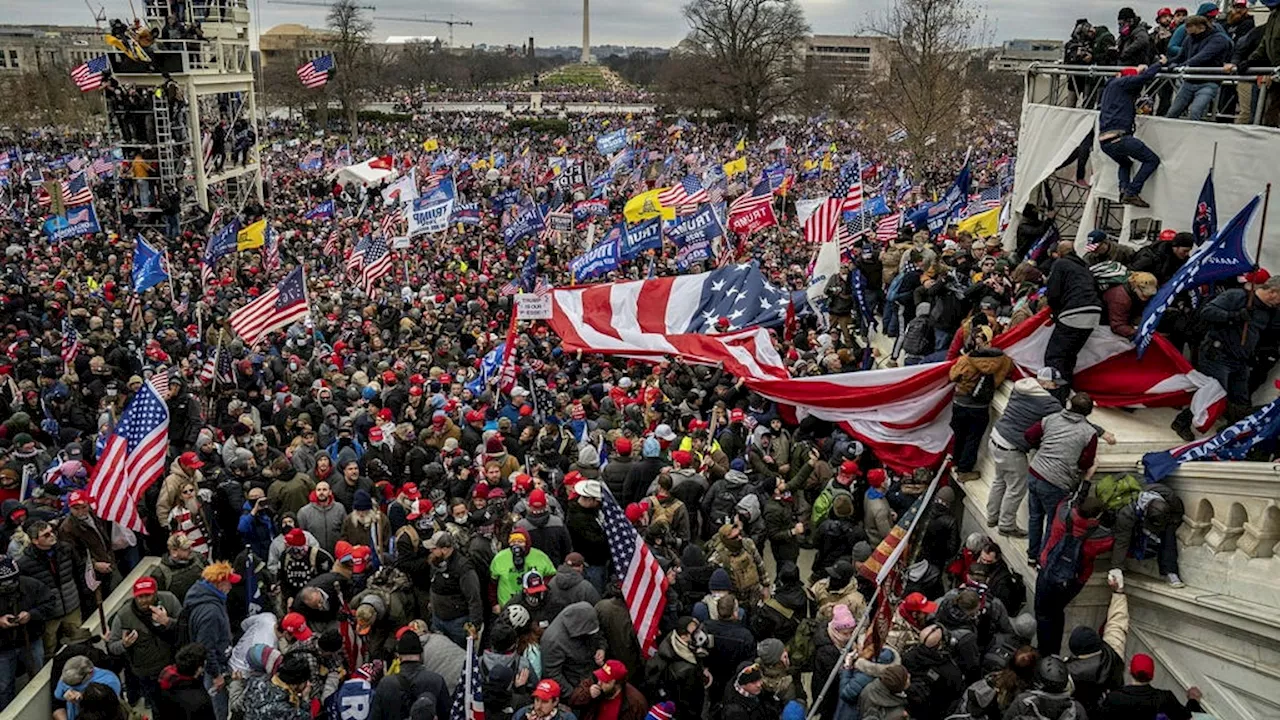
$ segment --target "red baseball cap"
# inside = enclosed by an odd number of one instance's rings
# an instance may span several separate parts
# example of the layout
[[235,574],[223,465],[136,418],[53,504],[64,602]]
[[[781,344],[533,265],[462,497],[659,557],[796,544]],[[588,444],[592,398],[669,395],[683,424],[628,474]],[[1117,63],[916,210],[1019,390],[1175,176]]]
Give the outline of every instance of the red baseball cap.
[[68,505],[73,506],[91,503],[91,496],[86,492],[78,490],[71,492],[68,498]]
[[412,483],[406,483],[400,488],[400,493],[412,500],[417,500],[421,497],[419,489],[417,485]]
[[189,451],[183,453],[178,457],[178,461],[181,467],[188,469],[201,469],[205,464],[198,456],[195,452]]
[[547,507],[547,500],[545,491],[539,488],[530,492],[528,499],[528,504],[531,509],[543,509]]
[[156,593],[158,589],[157,581],[153,578],[148,576],[144,576],[135,581],[132,592],[134,597]]
[[745,413],[740,409],[733,409],[730,413],[730,423],[743,422],[745,419]]
[[594,671],[593,673],[598,682],[604,682],[613,681],[620,682],[625,681],[627,676],[627,669],[625,665],[617,660],[608,660],[602,667]]
[[1149,655],[1142,653],[1138,653],[1133,656],[1130,663],[1129,670],[1130,674],[1137,680],[1141,682],[1149,682],[1154,678],[1155,670],[1155,663],[1153,658]]
[[371,563],[372,550],[367,546],[359,545],[352,548],[352,570],[356,573],[362,573],[366,571]]
[[930,601],[920,592],[913,592],[906,596],[903,600],[900,606],[903,611],[910,612],[919,612],[931,615],[937,613],[937,603]]
[[302,547],[306,545],[306,541],[305,532],[299,528],[293,528],[284,534],[285,541],[288,546],[297,547]]
[[519,493],[524,493],[529,491],[533,486],[533,481],[532,477],[524,473],[517,473],[512,479],[512,483],[513,491]]
[[545,700],[558,700],[561,694],[561,690],[559,684],[555,680],[549,679],[542,679],[536,686],[532,694],[533,697]]
[[307,625],[306,620],[302,615],[296,612],[290,612],[284,616],[281,622],[281,628],[297,641],[305,641],[312,636],[312,631]]

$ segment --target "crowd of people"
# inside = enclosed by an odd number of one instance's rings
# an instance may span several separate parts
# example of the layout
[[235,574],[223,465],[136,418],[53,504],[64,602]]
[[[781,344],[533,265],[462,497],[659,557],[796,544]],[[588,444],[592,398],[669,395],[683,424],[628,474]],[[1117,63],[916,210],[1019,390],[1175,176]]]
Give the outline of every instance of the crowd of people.
[[[1151,686],[1159,671],[1150,655],[1126,656],[1125,557],[1158,555],[1160,572],[1176,587],[1179,502],[1171,487],[1095,475],[1098,443],[1116,439],[1089,421],[1092,399],[1071,389],[1075,358],[1091,329],[1103,323],[1128,338],[1146,300],[1185,262],[1193,242],[1177,231],[1135,251],[1095,233],[1081,255],[1069,241],[1027,259],[1054,216],[1026,207],[1016,248],[951,227],[935,234],[906,227],[883,243],[872,229],[858,234],[823,302],[773,338],[793,377],[953,358],[955,463],[926,509],[888,638],[866,640],[862,620],[879,599],[866,562],[935,478],[935,469],[896,473],[868,445],[815,418],[796,424],[722,368],[565,352],[542,324],[520,323],[513,357],[519,380],[508,393],[475,378],[514,310],[504,289],[537,245],[536,273],[552,285],[571,285],[568,265],[590,223],[603,235],[632,193],[744,152],[754,171],[777,161],[790,165],[795,181],[774,200],[781,222],[737,247],[735,260],[755,262],[774,284],[804,290],[811,251],[801,240],[794,199],[826,195],[856,152],[866,187],[885,185],[895,206],[944,191],[966,153],[940,153],[920,164],[892,145],[876,148],[850,122],[769,121],[749,145],[729,128],[640,116],[626,119],[646,159],[607,193],[607,214],[580,219],[576,231],[503,242],[500,210],[399,253],[373,298],[349,278],[343,255],[385,210],[379,187],[333,184],[329,172],[298,169],[307,153],[391,154],[429,177],[444,156],[462,203],[486,203],[514,187],[545,203],[555,195],[548,159],[569,156],[604,169],[593,140],[624,120],[572,119],[567,137],[512,130],[507,119],[476,113],[366,129],[360,137],[332,136],[284,121],[265,129],[266,202],[243,209],[244,224],[265,216],[279,235],[279,258],[259,248],[200,273],[211,226],[207,214],[160,233],[117,202],[108,176],[93,186],[107,232],[52,244],[35,237],[44,214],[21,166],[95,149],[90,138],[25,138],[9,174],[0,334],[0,501],[0,705],[12,701],[19,676],[52,661],[56,718],[116,718],[142,704],[154,719],[447,718],[473,645],[487,717],[539,720],[713,720],[967,718],[1190,718],[1200,691],[1181,699]],[[1190,300],[1167,315],[1169,336],[1228,390],[1237,417],[1275,362],[1280,331],[1280,280],[1255,276],[1192,309]],[[143,534],[106,520],[89,482],[125,406],[160,373],[167,375],[168,471],[140,499]],[[991,340],[1047,305],[1056,320],[1043,372],[1017,381],[987,440],[998,471],[985,517],[993,534],[1027,538],[1029,563],[1040,570],[1030,593],[993,538],[958,531],[964,483],[973,480],[996,388],[1010,378],[1011,362]],[[615,502],[669,582],[652,657],[638,639],[601,514]],[[301,264],[307,268],[310,316],[247,347],[228,329],[227,316]],[[1109,549],[1112,596],[1106,628],[1066,627],[1065,610]],[[979,185],[996,182],[1012,148],[1013,127],[992,122],[968,155]],[[134,234],[167,249],[169,280],[139,295],[129,283]],[[97,638],[81,628],[145,556],[160,556]],[[669,246],[606,276],[606,281],[686,273]],[[874,349],[850,279],[857,272],[894,348]],[[333,221],[309,221],[306,212],[327,199],[339,208]],[[727,180],[720,200],[746,192],[755,180]],[[438,139],[439,152],[418,152],[424,138]],[[787,137],[787,150],[765,149],[773,137]],[[1031,527],[1016,525],[1025,498]]]

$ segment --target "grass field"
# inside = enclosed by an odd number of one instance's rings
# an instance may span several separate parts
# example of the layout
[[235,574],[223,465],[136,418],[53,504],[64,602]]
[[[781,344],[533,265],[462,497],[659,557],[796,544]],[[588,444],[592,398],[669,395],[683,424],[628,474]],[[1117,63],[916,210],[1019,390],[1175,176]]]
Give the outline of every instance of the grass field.
[[600,66],[572,64],[559,67],[540,78],[540,88],[545,89],[568,88],[598,88],[603,89],[609,87],[609,83]]

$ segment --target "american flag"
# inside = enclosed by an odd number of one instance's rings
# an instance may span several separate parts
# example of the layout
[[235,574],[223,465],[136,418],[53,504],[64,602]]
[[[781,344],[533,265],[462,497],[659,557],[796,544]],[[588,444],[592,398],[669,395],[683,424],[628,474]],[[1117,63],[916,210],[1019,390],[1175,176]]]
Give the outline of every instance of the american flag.
[[668,582],[666,576],[648,547],[641,539],[610,492],[606,488],[601,509],[602,520],[608,543],[615,574],[621,576],[622,590],[644,657],[652,657],[656,651],[655,639],[658,629],[658,621],[665,609]]
[[[64,205],[68,208],[92,203],[94,199],[92,192],[88,186],[84,172],[79,172],[60,182]],[[47,208],[51,206],[53,198],[42,186],[36,189],[37,201],[40,207]]]
[[521,290],[518,278],[513,278],[502,286],[500,287],[499,292],[500,296],[511,296],[521,292]]
[[861,180],[855,173],[842,178],[838,183],[836,190],[830,197],[821,203],[805,222],[803,228],[806,241],[815,245],[820,245],[847,233],[843,227],[842,219],[845,211],[853,209],[848,206],[852,185],[858,185],[859,207],[861,206]]
[[262,258],[263,267],[269,274],[279,270],[281,266],[280,241],[279,233],[275,229],[268,226],[265,232],[264,251]]
[[863,205],[863,196],[862,175],[859,163],[855,162],[848,166],[842,174],[841,186],[843,187],[843,193],[833,193],[833,198],[839,197],[843,200],[842,212],[860,212]]
[[475,639],[469,636],[467,640],[467,653],[460,676],[455,688],[449,720],[485,720],[485,712],[483,694],[483,683],[480,672],[480,663],[475,643]]
[[335,257],[338,253],[340,232],[335,226],[328,234],[324,242],[322,250],[323,254],[327,257]]
[[364,261],[364,256],[371,242],[371,238],[366,235],[360,239],[352,249],[347,257],[345,266],[349,276],[354,276],[359,273]]
[[898,230],[901,224],[902,213],[894,213],[880,219],[877,223],[876,228],[876,240],[882,245],[893,242],[897,238]]
[[422,181],[423,195],[440,185],[441,181],[450,175],[448,170],[443,168],[435,171],[423,174]]
[[674,208],[678,211],[683,208],[688,209],[696,208],[700,204],[709,201],[708,193],[699,179],[691,175],[687,175],[677,183],[659,193],[658,198],[663,206]]
[[231,329],[251,345],[268,332],[278,328],[287,326],[307,315],[309,310],[305,289],[305,279],[302,266],[299,266],[258,299],[233,312],[229,319]]
[[399,211],[392,211],[384,215],[380,223],[380,227],[384,237],[389,238],[394,237],[398,226],[402,216]]
[[115,165],[109,154],[99,156],[93,160],[89,167],[89,171],[96,176],[113,175],[115,171]]
[[89,480],[88,489],[97,500],[97,512],[100,517],[139,532],[143,530],[143,522],[137,511],[137,502],[148,487],[163,475],[169,442],[169,412],[163,399],[151,383],[146,383],[129,402],[113,432],[107,440]]
[[73,68],[71,72],[71,77],[79,89],[83,92],[98,90],[104,85],[106,76],[110,69],[108,56],[105,54],[89,60]]
[[74,361],[78,354],[80,347],[77,331],[69,318],[64,318],[62,322],[62,333],[61,356],[64,363],[68,366]]
[[214,353],[207,358],[202,367],[198,375],[198,379],[203,386],[208,386],[215,379],[218,359],[221,352],[221,347],[220,345],[215,348]]
[[137,293],[131,292],[126,299],[126,309],[131,319],[136,323],[141,323],[143,319],[143,311],[140,297]]
[[374,236],[367,249],[363,254],[363,261],[360,276],[360,280],[363,291],[368,297],[373,297],[377,289],[377,285],[379,280],[390,273],[392,269],[392,261],[386,240],[380,236]]
[[750,191],[733,200],[729,207],[729,214],[732,215],[750,212],[760,205],[771,203],[773,198],[768,182],[766,181],[758,184]]
[[297,74],[304,87],[312,89],[324,86],[328,81],[330,72],[334,69],[335,63],[332,55],[326,55],[305,63],[297,69]]
[[165,368],[160,368],[154,372],[148,382],[154,387],[156,392],[162,400],[167,400],[169,396],[169,371]]

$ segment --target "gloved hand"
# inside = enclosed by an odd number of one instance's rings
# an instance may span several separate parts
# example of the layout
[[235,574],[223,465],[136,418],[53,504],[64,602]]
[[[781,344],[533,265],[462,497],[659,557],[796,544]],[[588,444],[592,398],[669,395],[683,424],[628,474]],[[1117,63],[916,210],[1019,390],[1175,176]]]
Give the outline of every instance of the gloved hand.
[[1124,580],[1123,571],[1118,568],[1113,568],[1108,573],[1108,584],[1114,592],[1122,593],[1124,590]]

